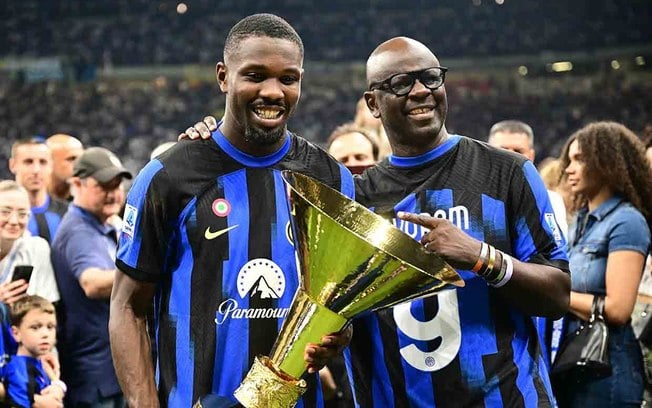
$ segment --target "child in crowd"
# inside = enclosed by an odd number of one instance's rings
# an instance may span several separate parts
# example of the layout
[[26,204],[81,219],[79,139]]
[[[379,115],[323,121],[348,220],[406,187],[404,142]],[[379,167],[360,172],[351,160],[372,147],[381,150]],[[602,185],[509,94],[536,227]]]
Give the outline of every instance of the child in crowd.
[[40,296],[30,295],[17,300],[12,306],[11,315],[12,333],[18,345],[18,350],[16,355],[12,357],[4,369],[5,405],[12,407],[28,408],[37,405],[41,407],[61,407],[66,390],[66,385],[58,379],[58,375],[48,365],[41,362],[40,358],[52,350],[56,341],[56,316],[53,304]]

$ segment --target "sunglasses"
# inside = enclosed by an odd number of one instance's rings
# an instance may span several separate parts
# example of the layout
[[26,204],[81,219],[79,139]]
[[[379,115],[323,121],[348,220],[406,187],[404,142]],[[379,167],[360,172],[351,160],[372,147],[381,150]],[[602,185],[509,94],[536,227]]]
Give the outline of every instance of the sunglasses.
[[423,70],[396,74],[382,81],[371,84],[368,90],[381,90],[392,93],[398,96],[404,96],[411,92],[417,80],[423,84],[427,88],[431,90],[435,90],[444,85],[445,75],[448,70],[446,67],[432,67]]

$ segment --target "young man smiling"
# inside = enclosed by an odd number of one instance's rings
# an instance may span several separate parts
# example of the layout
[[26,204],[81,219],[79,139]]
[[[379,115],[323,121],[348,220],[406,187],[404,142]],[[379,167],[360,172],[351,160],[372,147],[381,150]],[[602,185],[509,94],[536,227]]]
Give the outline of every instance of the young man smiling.
[[[269,353],[298,285],[294,247],[286,232],[289,219],[285,187],[281,177],[281,170],[291,169],[312,176],[350,196],[354,193],[351,173],[320,149],[287,131],[286,125],[298,102],[303,71],[303,44],[295,30],[281,18],[266,13],[244,18],[232,28],[225,42],[224,61],[217,64],[217,81],[226,98],[226,113],[209,139],[198,142],[182,141],[152,161],[141,171],[129,193],[117,259],[118,272],[112,296],[110,328],[112,347],[117,374],[130,406],[145,407],[166,406],[188,408],[199,401],[227,407],[237,405],[233,395],[257,355]],[[309,371],[315,371],[348,342],[348,332],[322,338],[328,346],[309,346],[306,352]],[[146,326],[146,316],[156,291],[157,344],[156,385]],[[320,406],[321,390],[315,383],[316,375],[308,375],[308,390],[298,406]]]
[[[466,283],[465,287],[371,314],[353,321],[354,336],[345,355],[349,362],[357,407],[549,407],[554,401],[546,366],[531,315],[559,318],[569,307],[570,283],[564,239],[555,221],[545,187],[531,162],[473,139],[447,133],[445,122],[448,106],[444,84],[446,69],[423,43],[404,37],[397,37],[380,44],[367,60],[367,80],[369,88],[364,97],[372,114],[381,120],[390,142],[393,154],[365,172],[356,182],[356,200],[393,220],[396,225],[457,268]],[[196,126],[195,132],[204,136],[210,121]]]

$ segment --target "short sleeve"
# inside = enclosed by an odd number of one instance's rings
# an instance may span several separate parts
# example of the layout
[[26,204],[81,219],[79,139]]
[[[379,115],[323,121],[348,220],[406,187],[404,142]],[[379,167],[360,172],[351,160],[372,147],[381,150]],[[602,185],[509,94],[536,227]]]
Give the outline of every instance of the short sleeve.
[[69,266],[68,270],[74,275],[75,279],[79,280],[82,272],[89,268],[94,268],[107,269],[111,266],[106,264],[106,256],[101,256],[98,252],[98,248],[105,248],[106,244],[102,235],[93,230],[91,226],[86,225],[81,227],[75,234],[71,234],[62,244],[61,249],[63,256]]
[[629,250],[638,252],[646,256],[650,248],[650,231],[647,223],[644,217],[638,211],[631,207],[626,207],[618,213],[613,227],[610,233],[608,251],[612,252],[620,250]]
[[565,237],[556,219],[547,189],[533,164],[529,161],[525,161],[520,170],[514,171],[510,188],[510,204],[514,210],[514,227],[516,235],[513,239],[514,254],[519,260],[528,262],[547,263],[553,261],[559,267],[568,270],[567,261],[567,255],[564,249],[566,245]]
[[342,194],[353,200],[355,199],[355,186],[353,176],[349,169],[341,163],[338,163],[340,169],[341,183],[340,182],[341,187],[340,190]]
[[6,398],[11,407],[28,408],[32,406],[28,389],[28,383],[29,379],[26,370],[20,370],[26,366],[11,361],[6,367],[4,382],[5,388]]
[[161,162],[157,160],[153,160],[146,165],[136,178],[128,194],[125,209],[122,228],[119,237],[119,245],[116,258],[116,264],[119,269],[134,279],[142,281],[157,282],[162,272],[166,249],[171,235],[172,225],[168,222],[169,214],[168,202],[174,199],[174,194],[170,192],[174,187],[174,183],[167,178]]

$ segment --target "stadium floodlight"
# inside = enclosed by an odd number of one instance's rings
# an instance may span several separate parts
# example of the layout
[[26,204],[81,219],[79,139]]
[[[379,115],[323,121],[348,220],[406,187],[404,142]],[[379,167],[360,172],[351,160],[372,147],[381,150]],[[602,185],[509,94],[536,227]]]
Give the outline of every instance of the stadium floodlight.
[[551,68],[552,66],[552,71],[557,72],[567,72],[572,70],[573,66],[572,62],[568,61],[558,61],[560,62],[556,62],[552,63]]

